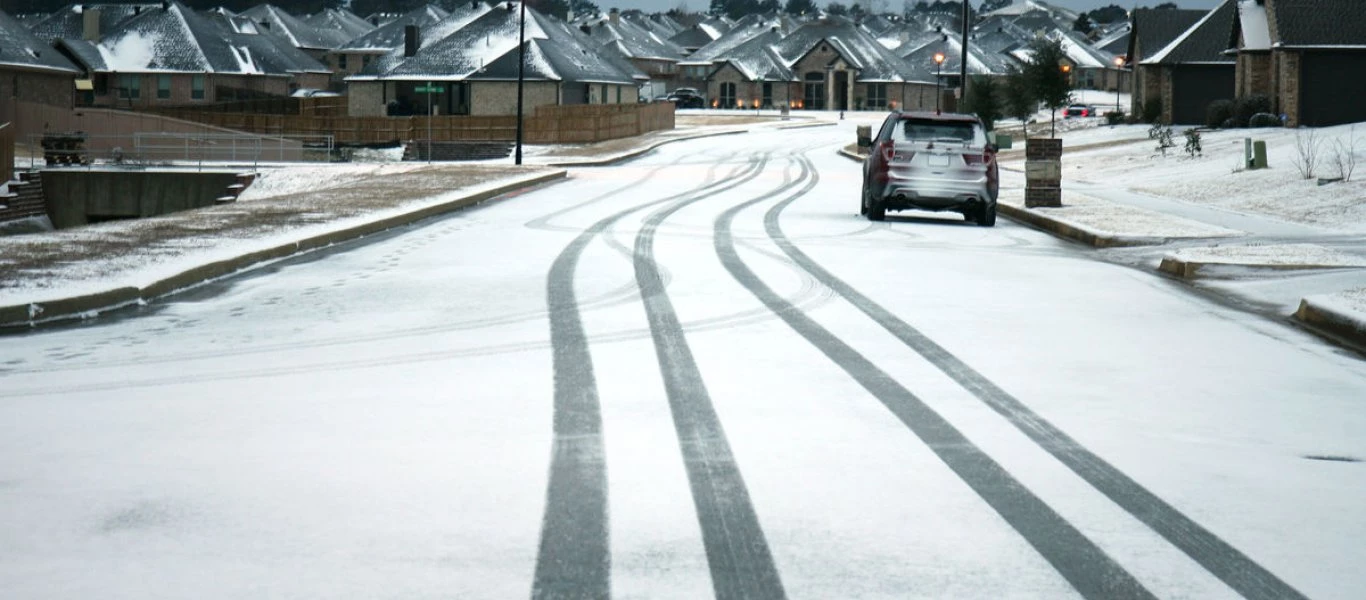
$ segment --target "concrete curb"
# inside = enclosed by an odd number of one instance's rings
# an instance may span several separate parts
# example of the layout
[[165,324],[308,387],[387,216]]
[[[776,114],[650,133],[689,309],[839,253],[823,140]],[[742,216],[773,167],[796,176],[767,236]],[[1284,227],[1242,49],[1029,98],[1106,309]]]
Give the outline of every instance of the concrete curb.
[[1188,280],[1201,278],[1200,270],[1206,266],[1223,267],[1233,267],[1244,269],[1274,271],[1316,270],[1349,269],[1360,269],[1360,266],[1340,265],[1286,264],[1260,264],[1190,261],[1168,256],[1163,258],[1157,270]]
[[1098,248],[1125,247],[1152,245],[1159,245],[1166,242],[1166,238],[1117,237],[1049,217],[1038,212],[998,201],[997,209],[1003,215],[1023,224],[1057,236],[1086,244]]
[[102,292],[44,302],[0,307],[0,331],[31,328],[40,325],[80,318],[89,318],[105,312],[171,295],[182,290],[276,260],[370,235],[435,216],[469,207],[506,193],[539,185],[566,177],[567,171],[559,170],[485,190],[413,211],[302,239],[228,259],[204,264],[154,282],[142,288],[122,287]]
[[1317,304],[1310,299],[1304,297],[1293,317],[1308,329],[1331,340],[1352,348],[1359,352],[1366,353],[1366,325],[1351,316]]

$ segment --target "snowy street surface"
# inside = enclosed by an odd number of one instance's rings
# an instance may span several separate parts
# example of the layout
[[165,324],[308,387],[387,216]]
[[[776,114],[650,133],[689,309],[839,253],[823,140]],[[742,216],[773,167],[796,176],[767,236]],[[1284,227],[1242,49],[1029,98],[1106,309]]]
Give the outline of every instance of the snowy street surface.
[[953,215],[895,213],[876,225],[858,216],[859,164],[837,155],[861,120],[831,126],[672,143],[621,166],[571,169],[567,180],[170,297],[132,315],[0,338],[0,597],[9,598],[763,598],[1358,598],[1365,587],[1366,362],[1290,325],[1192,292],[1187,286],[1006,220],[984,229]]

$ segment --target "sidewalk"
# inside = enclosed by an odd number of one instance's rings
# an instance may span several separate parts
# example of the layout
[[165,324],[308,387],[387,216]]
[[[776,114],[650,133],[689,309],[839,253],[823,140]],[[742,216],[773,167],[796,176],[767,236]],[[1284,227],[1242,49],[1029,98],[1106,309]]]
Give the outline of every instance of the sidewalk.
[[[1001,191],[997,207],[1002,215],[1042,231],[1100,249],[1136,253],[1154,269],[1225,296],[1236,292],[1230,282],[1254,281],[1260,286],[1281,285],[1275,295],[1294,294],[1295,305],[1278,308],[1277,313],[1337,342],[1366,353],[1366,182],[1353,180],[1324,188],[1296,173],[1294,130],[1245,130],[1203,133],[1205,151],[1199,156],[1185,156],[1178,147],[1161,156],[1143,126],[1097,127],[1058,131],[1064,141],[1062,208],[1025,208],[1023,139],[1001,154]],[[1243,136],[1267,140],[1273,169],[1246,172],[1240,168]],[[1306,293],[1296,278],[1332,272],[1332,280],[1316,284],[1314,293]],[[1342,136],[1348,129],[1328,127],[1322,134]],[[850,146],[840,150],[845,157],[862,161]]]
[[681,115],[677,129],[595,144],[527,148],[522,167],[507,160],[466,163],[387,162],[383,163],[285,164],[245,189],[237,202],[145,219],[108,222],[79,228],[24,235],[0,236],[0,331],[97,316],[103,312],[147,302],[210,281],[288,257],[362,237],[488,201],[495,197],[565,178],[567,166],[604,165],[643,154],[663,144],[700,137],[740,134],[755,128],[816,126],[830,123],[810,118],[720,114],[716,115]]

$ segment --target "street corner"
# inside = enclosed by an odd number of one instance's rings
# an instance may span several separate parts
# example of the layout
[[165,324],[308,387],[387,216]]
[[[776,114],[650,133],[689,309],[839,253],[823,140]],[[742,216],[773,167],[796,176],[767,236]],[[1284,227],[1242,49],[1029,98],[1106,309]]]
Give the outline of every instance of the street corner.
[[1297,321],[1314,331],[1366,354],[1366,287],[1330,294],[1310,296],[1302,299],[1294,315]]
[[1366,258],[1344,253],[1330,248],[1314,244],[1229,244],[1182,248],[1168,253],[1162,258],[1158,270],[1183,279],[1210,278],[1232,278],[1262,271],[1279,271],[1366,268]]

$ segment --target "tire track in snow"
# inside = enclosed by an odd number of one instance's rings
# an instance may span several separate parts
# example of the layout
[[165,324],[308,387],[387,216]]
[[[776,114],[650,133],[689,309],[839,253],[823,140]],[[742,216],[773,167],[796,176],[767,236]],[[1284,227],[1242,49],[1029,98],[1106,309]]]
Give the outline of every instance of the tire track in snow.
[[554,373],[554,442],[532,594],[532,598],[610,598],[610,550],[606,470],[600,407],[588,340],[576,302],[574,278],[579,260],[587,245],[622,218],[651,206],[694,198],[736,187],[759,175],[767,158],[751,159],[738,177],[656,200],[607,216],[580,233],[557,257],[548,276],[547,288]]
[[[835,276],[797,248],[781,229],[778,216],[799,197],[793,196],[773,206],[765,215],[765,227],[772,239],[789,258],[982,401],[1039,446],[1097,490],[1244,597],[1256,600],[1286,600],[1301,599],[1306,597],[1246,555],[1194,521],[1082,445],[921,332]],[[1105,592],[1103,585],[1097,588],[1092,574],[1080,573],[1046,555],[1059,570],[1082,591]],[[1098,598],[1119,597],[1103,592]],[[773,296],[775,304],[782,300]]]
[[[769,288],[740,258],[729,232],[736,214],[762,200],[757,199],[727,209],[715,222],[715,250],[729,273],[798,333],[879,400],[931,450],[1069,581],[1085,597],[1100,600],[1123,598],[1155,598],[1142,584],[957,430],[950,423],[884,371]],[[812,190],[820,179],[818,173],[806,185],[778,203],[765,216],[766,227],[771,234],[780,210]],[[822,272],[813,271],[819,281],[827,281]],[[795,260],[803,255],[788,254]],[[783,246],[779,236],[772,237]]]

